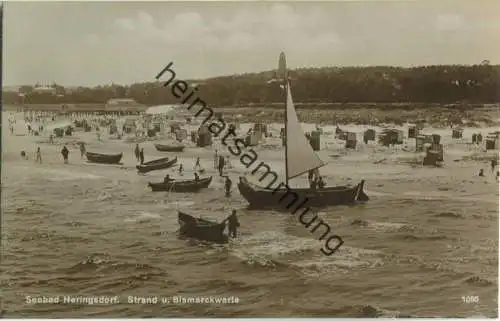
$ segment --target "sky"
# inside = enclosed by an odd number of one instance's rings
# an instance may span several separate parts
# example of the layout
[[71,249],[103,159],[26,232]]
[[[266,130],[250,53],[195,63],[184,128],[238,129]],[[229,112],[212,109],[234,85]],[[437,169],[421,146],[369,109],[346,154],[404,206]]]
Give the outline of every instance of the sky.
[[251,2],[6,2],[4,9],[4,43],[3,76],[4,86],[56,82],[64,86],[118,84],[128,84],[145,81],[153,81],[156,74],[171,61],[179,79],[195,79],[276,69],[280,51],[286,52],[289,68],[334,66],[383,65],[410,66],[432,64],[478,64],[487,59],[493,64],[500,63],[500,0],[420,0],[418,1]]

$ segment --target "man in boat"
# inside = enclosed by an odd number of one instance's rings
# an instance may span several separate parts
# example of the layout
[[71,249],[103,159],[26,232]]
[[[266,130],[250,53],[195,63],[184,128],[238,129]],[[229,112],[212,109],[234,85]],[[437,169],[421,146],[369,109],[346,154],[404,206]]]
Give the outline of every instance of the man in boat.
[[140,164],[142,165],[144,162],[144,148],[141,148],[139,155]]
[[35,162],[39,162],[41,164],[42,162],[41,151],[40,147],[38,147],[35,154]]
[[168,173],[164,178],[164,183],[166,183],[174,181],[174,179],[170,178],[170,176]]
[[325,188],[326,184],[322,176],[321,176],[318,181],[317,184],[319,189],[321,189]]
[[64,145],[61,151],[62,157],[63,155],[64,164],[68,164],[68,161],[69,151],[66,146],[67,145]]
[[230,197],[231,196],[231,192],[232,182],[230,178],[228,177],[230,176],[226,176],[225,185],[225,195],[226,197]]
[[311,185],[312,180],[313,182],[314,174],[314,170],[309,170],[308,173],[308,180]]
[[231,215],[228,218],[228,224],[229,236],[233,238],[236,238],[237,236],[237,229],[240,225],[239,221],[236,214],[236,210],[233,210]]
[[139,156],[140,152],[139,144],[136,144],[136,146],[134,152],[135,156],[137,161],[140,161],[140,157],[139,159],[140,155]]
[[200,179],[199,175],[197,175],[199,174],[195,172],[194,174],[195,180],[195,181],[199,181]]

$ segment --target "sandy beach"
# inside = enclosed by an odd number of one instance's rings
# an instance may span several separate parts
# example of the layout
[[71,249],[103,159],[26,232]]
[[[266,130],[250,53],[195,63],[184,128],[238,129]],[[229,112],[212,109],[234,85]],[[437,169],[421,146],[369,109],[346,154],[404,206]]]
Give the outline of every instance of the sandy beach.
[[[133,150],[135,143],[111,139],[105,133],[99,142],[94,132],[77,131],[72,137],[57,138],[54,144],[49,144],[47,136],[27,136],[21,115],[17,114],[15,135],[3,132],[3,270],[3,309],[7,317],[53,316],[150,317],[159,315],[180,316],[241,316],[257,314],[264,316],[350,316],[365,317],[388,316],[476,316],[497,317],[498,223],[498,185],[488,163],[499,151],[485,151],[469,143],[472,133],[481,132],[484,136],[497,128],[465,128],[463,140],[452,139],[450,128],[424,128],[423,133],[442,135],[445,163],[441,169],[419,165],[424,154],[412,152],[412,143],[392,148],[360,143],[356,150],[344,150],[343,141],[334,139],[335,126],[323,126],[321,158],[329,164],[320,170],[329,185],[354,184],[364,178],[370,201],[363,205],[327,208],[319,213],[346,242],[334,256],[327,257],[320,254],[321,243],[293,217],[283,213],[246,210],[246,203],[235,187],[229,200],[223,197],[223,180],[213,168],[214,149],[225,150],[217,140],[211,148],[199,148],[189,145],[183,153],[174,154],[185,167],[184,179],[191,179],[196,156],[201,158],[201,164],[214,179],[208,189],[196,194],[153,193],[147,189],[147,181],[161,181],[167,173],[178,179],[177,168],[138,175]],[[221,222],[233,208],[239,211],[242,237],[226,246],[202,245],[177,238],[177,209]],[[219,295],[239,297],[239,304],[213,305],[144,305],[127,303],[128,295],[187,296]],[[120,296],[120,303],[112,305],[35,305],[26,303],[25,296],[99,295]],[[283,174],[284,157],[279,136],[280,124],[270,124],[273,137],[254,149],[276,172]],[[80,157],[77,141],[86,141],[88,151],[123,154],[122,165],[92,165]],[[234,182],[246,171],[237,158],[232,157],[228,173]],[[167,140],[141,142],[147,160],[167,155],[155,150],[153,144]],[[379,126],[343,125],[341,129],[358,132],[358,141],[366,127],[381,131]],[[63,164],[60,150],[65,143],[70,151],[69,165]],[[472,305],[462,302],[461,296],[479,296],[480,304]],[[32,157],[37,145],[41,147],[43,162],[36,165]],[[302,124],[305,132],[313,130],[315,124]],[[29,160],[21,160],[20,150],[28,152]],[[306,177],[302,177],[292,184],[306,185]],[[243,123],[239,131],[244,132],[252,125]],[[481,167],[486,173],[485,177],[476,176]],[[3,128],[8,128],[6,113]]]

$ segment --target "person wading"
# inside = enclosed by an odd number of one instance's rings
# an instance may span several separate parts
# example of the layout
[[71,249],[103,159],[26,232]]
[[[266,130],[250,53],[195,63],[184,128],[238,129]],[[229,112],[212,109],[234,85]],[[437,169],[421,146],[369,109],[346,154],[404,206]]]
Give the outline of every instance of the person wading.
[[218,152],[219,151],[215,150],[214,159],[214,169],[217,169],[218,167]]
[[35,162],[39,162],[41,165],[42,161],[41,151],[40,147],[38,147],[35,154]]
[[135,151],[134,149],[134,154],[136,158],[136,159],[139,163],[140,159],[140,151],[139,144],[136,144]]
[[63,155],[64,164],[68,164],[69,151],[66,146],[65,144],[61,151],[62,157]]
[[83,141],[80,145],[81,158],[83,158],[86,152],[85,142],[84,144]]
[[144,162],[144,148],[141,148],[141,149],[139,153],[139,159],[141,166]]
[[223,174],[223,170],[225,165],[225,160],[223,156],[219,156],[218,166],[219,174],[222,178]]
[[230,197],[231,195],[232,182],[230,178],[228,177],[230,176],[226,176],[225,183],[225,195],[226,197]]
[[237,236],[237,229],[240,225],[236,212],[236,210],[233,210],[231,215],[227,218],[228,224],[229,236],[233,238],[236,238]]

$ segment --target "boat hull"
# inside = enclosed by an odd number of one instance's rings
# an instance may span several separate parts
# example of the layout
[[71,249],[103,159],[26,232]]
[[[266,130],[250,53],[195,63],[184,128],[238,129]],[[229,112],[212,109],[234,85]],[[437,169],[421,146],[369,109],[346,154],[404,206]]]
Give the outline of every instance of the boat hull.
[[178,213],[178,222],[180,226],[179,231],[182,235],[200,240],[205,241],[216,243],[223,244],[228,242],[228,237],[224,234],[224,230],[226,226],[224,222],[220,223],[216,223],[206,220],[200,218],[196,218],[180,211]]
[[182,152],[185,148],[185,146],[173,146],[158,144],[154,144],[155,147],[157,151],[166,152]]
[[[357,185],[352,187],[344,186],[329,187],[313,191],[307,188],[290,189],[289,192],[283,189],[276,191],[266,188],[254,187],[243,177],[241,177],[238,186],[241,195],[248,201],[250,209],[266,209],[287,210],[287,206],[290,208],[294,208],[299,205],[306,197],[308,201],[304,206],[321,208],[323,207],[341,205],[348,205],[368,201],[369,197],[365,193],[363,189],[365,181],[363,180]],[[293,203],[294,197],[290,195],[292,192],[297,194],[299,200]]]
[[195,193],[200,191],[201,189],[208,188],[212,180],[212,176],[208,178],[201,179],[198,181],[193,180],[189,181],[176,181],[170,182],[164,183],[166,182],[155,183],[149,182],[148,185],[152,190],[154,192],[159,192],[164,191],[182,193]]
[[146,173],[152,171],[170,168],[171,167],[175,165],[177,161],[177,158],[171,159],[169,161],[168,157],[164,157],[166,158],[163,158],[147,162],[141,165],[137,165],[136,167],[139,173]]
[[123,154],[123,153],[113,155],[109,155],[96,153],[86,152],[86,156],[89,162],[95,163],[106,164],[117,164],[121,161]]

